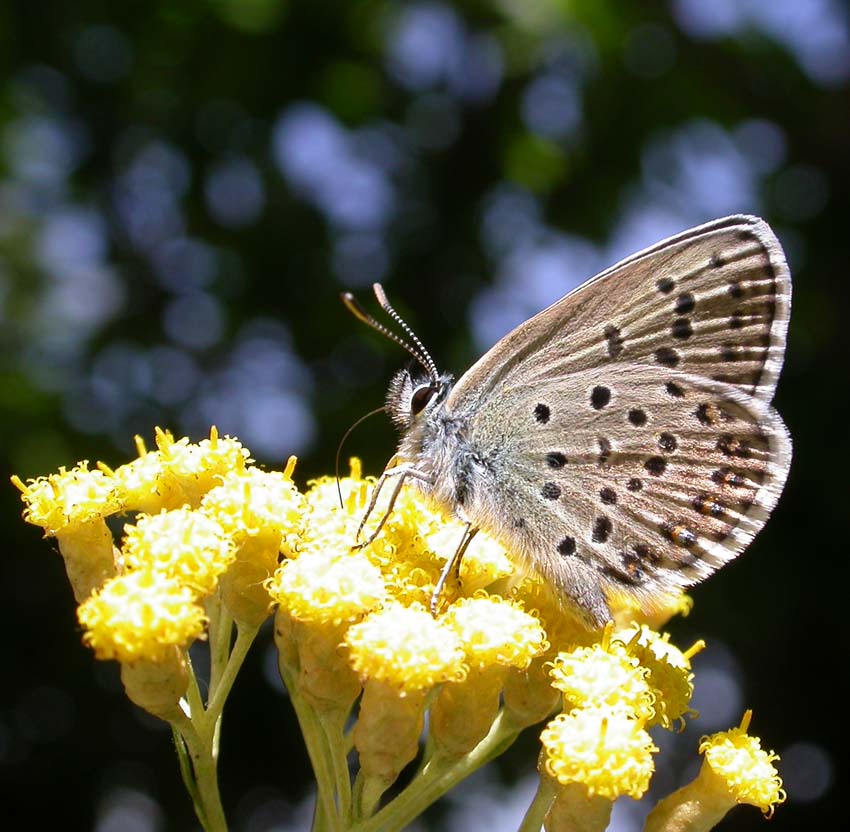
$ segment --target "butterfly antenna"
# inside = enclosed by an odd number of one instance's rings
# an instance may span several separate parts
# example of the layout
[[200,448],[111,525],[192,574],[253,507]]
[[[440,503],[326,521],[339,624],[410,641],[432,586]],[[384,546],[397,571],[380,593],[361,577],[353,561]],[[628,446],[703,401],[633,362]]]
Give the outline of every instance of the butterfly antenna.
[[418,338],[415,334],[388,302],[381,286],[376,283],[373,287],[377,298],[381,306],[412,340],[412,345],[389,329],[364,310],[360,304],[351,293],[345,292],[341,294],[341,299],[350,312],[359,320],[399,345],[415,358],[418,363],[426,370],[432,380],[436,381],[439,377],[439,373],[433,360]]
[[340,458],[342,449],[350,434],[362,423],[367,419],[386,410],[386,406],[382,406],[373,410],[358,418],[345,432],[340,440],[336,453],[335,464],[335,476],[340,505],[340,508],[344,508],[340,482]]
[[418,353],[418,359],[433,380],[437,380],[440,374],[430,354],[408,324],[404,320],[396,311],[389,302],[381,284],[375,283],[372,288],[380,305],[391,318],[398,324],[413,343]]

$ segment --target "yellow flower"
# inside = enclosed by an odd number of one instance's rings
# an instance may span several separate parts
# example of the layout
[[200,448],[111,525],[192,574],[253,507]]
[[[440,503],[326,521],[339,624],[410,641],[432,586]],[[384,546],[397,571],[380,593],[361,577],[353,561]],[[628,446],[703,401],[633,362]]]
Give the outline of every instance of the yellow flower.
[[690,658],[704,648],[704,642],[698,641],[685,653],[669,642],[667,633],[662,636],[643,625],[619,632],[615,637],[624,643],[628,654],[636,658],[648,672],[647,681],[655,697],[654,715],[649,723],[650,727],[657,724],[670,731],[678,722],[680,730],[684,728],[686,716],[696,717],[698,713],[689,707],[694,689]]
[[[400,494],[388,525],[387,537],[402,551],[410,551],[414,546],[420,553],[417,560],[429,562],[434,573],[434,585],[445,562],[453,556],[464,535],[465,523],[453,517],[447,516],[433,506],[416,487],[406,487]],[[513,575],[516,567],[507,555],[503,546],[483,532],[479,532],[468,547],[461,563],[461,580],[465,595],[471,595],[480,589],[488,587],[496,581]]]
[[202,511],[215,518],[236,541],[264,533],[273,533],[282,538],[286,535],[296,535],[301,525],[305,506],[304,499],[291,480],[291,474],[295,461],[294,457],[289,460],[286,472],[266,472],[254,467],[249,467],[244,470],[231,472],[223,476],[220,484],[207,493],[202,500]]
[[299,620],[321,623],[338,623],[355,620],[378,606],[386,598],[386,591],[380,570],[361,552],[340,551],[338,543],[336,548],[304,553],[296,559],[284,561],[266,585],[271,597],[293,617]]
[[163,661],[173,656],[173,646],[185,647],[203,634],[206,621],[202,608],[195,602],[193,591],[173,578],[150,570],[141,570],[124,574],[107,582],[102,589],[93,593],[77,610],[78,620],[86,630],[83,641],[94,650],[97,659],[116,659],[121,662],[131,662],[139,660]]
[[193,445],[186,437],[175,441],[170,433],[157,430],[155,437],[156,443],[168,473],[180,482],[189,498],[190,505],[197,505],[197,501],[217,484],[224,475],[230,472],[242,471],[250,460],[249,453],[238,440],[228,437],[220,437],[215,426],[210,431],[210,437]]
[[627,716],[623,710],[600,707],[593,707],[560,714],[548,724],[540,736],[546,757],[545,766],[548,773],[562,784],[583,783],[591,796],[598,795],[612,799],[626,794],[638,800],[647,789],[654,769],[652,754],[659,751],[640,722]]
[[479,595],[473,598],[462,598],[451,606],[441,620],[453,629],[460,639],[469,666],[481,668],[496,665],[526,668],[536,656],[548,649],[545,633],[536,617],[522,610],[519,605],[496,596]]
[[127,568],[157,571],[176,579],[182,584],[192,589],[196,596],[207,596],[215,590],[219,577],[235,559],[234,543],[216,520],[197,511],[183,508],[151,515],[140,515],[135,525],[125,525],[125,537],[123,548]]
[[[350,461],[350,476],[340,478],[338,492],[336,479],[330,476],[308,481],[309,488],[305,495],[305,527],[302,534],[303,546],[321,548],[326,544],[337,545],[342,541],[352,547],[356,542],[356,533],[368,503],[371,491],[375,483],[375,477],[363,478],[360,461],[354,457]],[[341,507],[339,493],[342,493],[343,503]]]
[[136,437],[140,455],[137,459],[118,467],[111,473],[125,510],[155,514],[164,508],[176,508],[184,504],[181,500],[183,493],[168,475],[162,456],[159,452],[146,452],[140,437]]
[[537,619],[521,609],[518,604],[506,601],[497,596],[487,596],[482,590],[475,598],[462,598],[453,604],[440,620],[457,633],[464,650],[469,671],[464,680],[443,685],[431,707],[430,716],[430,733],[438,750],[450,756],[459,757],[469,753],[487,734],[499,711],[501,691],[510,668],[527,669],[533,659],[548,648],[544,633]]
[[782,787],[782,781],[772,763],[780,758],[775,753],[763,751],[759,738],[746,734],[753,713],[747,710],[739,727],[700,738],[699,753],[704,753],[707,764],[725,783],[731,795],[737,803],[745,803],[758,807],[767,817],[772,815],[776,805],[785,801],[786,795]]
[[465,674],[464,655],[460,639],[448,626],[436,620],[423,608],[393,604],[369,615],[362,621],[349,627],[346,642],[351,652],[352,666],[362,677],[388,683],[403,693],[425,690],[445,681],[462,679]]
[[27,506],[23,514],[26,521],[44,528],[46,536],[55,536],[65,563],[66,572],[76,600],[81,603],[97,588],[116,574],[115,550],[112,536],[105,519],[121,509],[121,501],[114,481],[109,474],[99,470],[90,471],[85,461],[70,471],[60,468],[59,473],[29,481],[26,485],[15,475],[11,481],[22,491],[22,498]]
[[114,480],[107,474],[99,470],[88,471],[88,461],[83,461],[68,472],[62,466],[57,474],[31,479],[25,485],[16,475],[10,479],[22,493],[22,498],[25,503],[24,518],[27,522],[43,527],[47,536],[53,536],[71,526],[78,525],[97,518],[103,518],[118,511],[121,507]]
[[653,717],[654,697],[647,682],[648,671],[640,665],[637,659],[629,655],[622,643],[610,640],[610,629],[606,629],[602,642],[591,647],[581,647],[569,652],[561,652],[555,658],[551,666],[552,685],[563,692],[567,708],[604,707],[611,709],[621,709],[643,722]]
[[196,444],[191,443],[187,437],[175,440],[171,433],[156,428],[155,438],[158,448],[157,452],[148,452],[141,438],[137,437],[138,459],[115,470],[114,477],[120,485],[126,508],[153,513],[163,508],[197,507],[202,497],[220,482],[221,478],[229,472],[242,471],[250,460],[248,451],[235,439],[219,437],[215,427],[210,429],[210,437]]

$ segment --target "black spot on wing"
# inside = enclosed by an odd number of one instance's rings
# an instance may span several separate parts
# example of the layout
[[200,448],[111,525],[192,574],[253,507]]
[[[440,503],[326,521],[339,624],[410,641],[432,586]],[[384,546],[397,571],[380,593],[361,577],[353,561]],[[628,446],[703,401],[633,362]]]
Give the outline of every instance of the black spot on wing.
[[600,498],[603,504],[610,505],[615,505],[617,502],[617,496],[615,490],[609,487],[603,487],[599,493]]
[[652,456],[644,464],[645,470],[653,476],[659,477],[664,474],[667,466],[667,462],[663,457],[657,456]]
[[575,554],[576,546],[574,538],[567,536],[558,544],[557,549],[558,553],[563,556],[570,556]]
[[606,406],[610,401],[611,397],[611,392],[609,388],[601,385],[596,385],[591,392],[590,401],[592,407],[596,410],[600,410]]
[[557,500],[561,495],[561,489],[555,482],[545,482],[541,489],[541,495],[544,499],[553,500]]
[[668,347],[661,347],[655,350],[654,356],[657,363],[663,366],[672,368],[677,366],[680,360],[679,354],[675,349]]
[[606,542],[612,530],[613,526],[611,521],[608,517],[600,516],[595,519],[592,531],[592,538],[593,542],[600,543]]
[[674,309],[675,313],[679,315],[683,315],[688,314],[694,310],[695,306],[695,300],[694,295],[689,292],[684,292],[678,296]]
[[693,328],[689,319],[684,317],[675,319],[671,327],[671,336],[679,340],[688,340],[693,334]]
[[616,358],[622,353],[624,341],[619,328],[610,324],[604,328],[604,334],[607,345],[608,354],[612,358]]

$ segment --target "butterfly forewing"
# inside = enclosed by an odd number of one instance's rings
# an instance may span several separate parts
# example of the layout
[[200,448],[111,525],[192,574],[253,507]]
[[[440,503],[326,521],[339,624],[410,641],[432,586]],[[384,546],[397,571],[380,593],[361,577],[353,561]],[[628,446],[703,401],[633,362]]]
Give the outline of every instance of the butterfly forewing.
[[695,228],[611,267],[515,329],[492,348],[457,383],[447,405],[456,412],[475,408],[518,375],[529,380],[557,375],[564,378],[585,367],[603,368],[620,362],[657,366],[659,373],[674,369],[731,384],[763,401],[770,402],[783,357],[790,304],[790,278],[781,247],[769,227],[758,218],[739,216],[717,221]]

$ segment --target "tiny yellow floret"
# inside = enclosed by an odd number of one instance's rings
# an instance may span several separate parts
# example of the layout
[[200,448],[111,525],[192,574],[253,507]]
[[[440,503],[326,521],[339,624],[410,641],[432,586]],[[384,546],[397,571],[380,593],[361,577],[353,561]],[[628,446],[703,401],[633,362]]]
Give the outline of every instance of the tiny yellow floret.
[[689,707],[694,690],[693,676],[689,659],[704,647],[704,642],[698,642],[688,652],[683,652],[669,641],[667,634],[660,635],[645,625],[636,625],[617,634],[615,638],[624,643],[629,654],[637,659],[648,672],[647,681],[655,697],[654,715],[649,723],[650,727],[657,724],[668,730],[678,726],[681,731],[685,725],[685,717],[695,717],[698,713]]
[[216,520],[198,511],[183,508],[152,515],[140,515],[135,525],[126,525],[123,549],[127,568],[157,571],[176,579],[200,597],[211,594],[215,589],[220,576],[234,560],[235,548],[232,540]]
[[173,578],[150,570],[141,570],[124,574],[109,581],[99,590],[94,592],[77,610],[79,623],[85,628],[84,643],[93,649],[98,660],[115,659],[121,662],[131,662],[139,660],[164,661],[173,657],[173,646],[185,647],[203,634],[206,621],[203,610],[195,601],[193,591]]
[[540,736],[546,757],[545,764],[547,772],[562,784],[583,783],[591,794],[613,799],[625,794],[638,800],[647,789],[654,767],[652,756],[658,749],[639,721],[631,718],[621,709],[593,707],[560,714],[548,724]]
[[746,711],[740,726],[725,732],[721,732],[700,738],[699,753],[704,753],[706,760],[716,774],[723,779],[736,802],[749,804],[758,807],[768,817],[772,815],[776,805],[785,802],[786,794],[782,787],[782,781],[773,763],[780,758],[775,753],[762,750],[759,738],[746,734],[752,711]]
[[[202,510],[217,520],[222,526],[238,543],[246,538],[268,533],[279,535],[282,541],[287,535],[295,535],[300,528],[304,509],[304,499],[288,476],[280,472],[266,472],[253,466],[242,471],[232,472],[223,477],[221,483],[205,495],[202,501]],[[287,553],[292,546],[286,546]]]
[[481,595],[473,598],[464,598],[451,605],[442,620],[453,629],[460,639],[467,658],[467,662],[471,667],[484,668],[490,666],[512,666],[525,670],[535,657],[546,651],[549,647],[545,633],[536,617],[524,611],[519,605],[496,596]]
[[380,570],[361,552],[350,552],[340,548],[304,553],[295,560],[285,560],[266,584],[270,596],[296,620],[323,623],[338,623],[355,620],[378,606],[386,598],[386,590]]
[[648,671],[640,665],[637,659],[629,655],[624,646],[618,641],[609,642],[607,638],[601,643],[588,647],[580,647],[568,652],[560,652],[553,661],[550,672],[553,687],[563,692],[567,708],[604,707],[621,710],[641,721],[649,720],[654,714],[654,697],[647,682]]
[[29,480],[25,485],[17,476],[12,476],[12,482],[22,493],[22,498],[25,503],[24,518],[27,522],[42,527],[48,536],[54,536],[68,527],[84,523],[95,518],[105,518],[121,509],[113,478],[100,470],[89,470],[87,461],[83,461],[69,471],[61,466],[58,473]]
[[450,627],[436,620],[423,608],[392,604],[367,616],[364,620],[349,628],[346,638],[350,651],[352,666],[363,678],[386,682],[404,693],[426,690],[441,682],[462,680],[465,676],[464,653],[460,640]]

